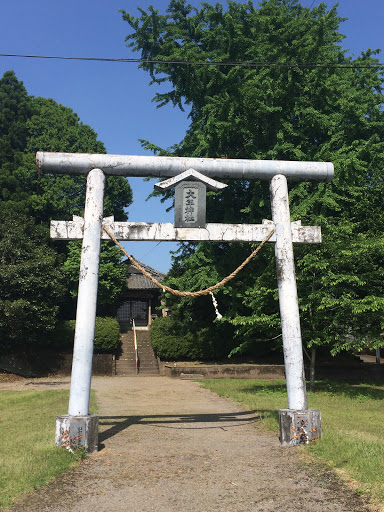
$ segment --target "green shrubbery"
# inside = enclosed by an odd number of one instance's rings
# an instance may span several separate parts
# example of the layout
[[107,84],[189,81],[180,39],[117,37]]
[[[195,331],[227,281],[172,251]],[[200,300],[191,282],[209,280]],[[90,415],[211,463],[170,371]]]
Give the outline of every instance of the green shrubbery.
[[[94,351],[97,353],[112,353],[116,352],[119,346],[120,338],[120,328],[116,319],[111,317],[97,317],[96,320],[94,346]],[[75,320],[66,320],[59,323],[53,335],[52,345],[56,348],[66,350],[72,349],[73,345],[75,329]]]
[[[208,327],[201,328],[196,322],[184,322],[173,317],[160,317],[153,322],[151,328],[151,337],[153,347],[158,357],[163,360],[211,360],[220,359],[226,357],[230,351],[233,343],[223,330],[223,326],[217,323],[212,324],[212,328]],[[231,343],[228,347],[228,339]]]
[[120,328],[119,324],[115,318],[109,317],[96,317],[95,342],[95,352],[115,352],[119,346],[120,340]]

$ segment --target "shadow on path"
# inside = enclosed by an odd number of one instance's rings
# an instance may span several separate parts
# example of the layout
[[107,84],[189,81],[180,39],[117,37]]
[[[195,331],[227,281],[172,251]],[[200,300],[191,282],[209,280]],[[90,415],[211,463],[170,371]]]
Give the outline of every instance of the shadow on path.
[[171,415],[156,415],[134,416],[100,416],[99,421],[100,427],[110,426],[105,430],[99,434],[99,443],[103,442],[135,424],[151,426],[161,428],[184,429],[225,429],[242,426],[257,422],[261,416],[256,415],[256,411],[245,411],[243,412],[208,414],[193,414]]

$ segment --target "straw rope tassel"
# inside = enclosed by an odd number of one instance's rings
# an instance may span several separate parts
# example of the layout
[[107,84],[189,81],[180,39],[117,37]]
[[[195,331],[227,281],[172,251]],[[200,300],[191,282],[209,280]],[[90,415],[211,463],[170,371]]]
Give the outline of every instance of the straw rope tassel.
[[214,292],[209,292],[211,296],[212,300],[216,315],[217,320],[221,320],[223,317],[218,310],[218,304],[216,299],[213,293]]

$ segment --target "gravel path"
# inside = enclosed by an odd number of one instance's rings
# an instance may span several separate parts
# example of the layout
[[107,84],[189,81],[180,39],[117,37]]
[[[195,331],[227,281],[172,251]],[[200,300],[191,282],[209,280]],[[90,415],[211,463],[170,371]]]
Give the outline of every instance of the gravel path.
[[370,510],[353,492],[345,488],[331,473],[304,463],[295,448],[281,447],[276,435],[263,432],[259,425],[257,416],[202,388],[195,382],[157,377],[93,378],[92,387],[96,389],[100,416],[100,451],[88,457],[78,468],[63,475],[55,482],[22,499],[11,510],[15,512],[93,512],[98,511],[185,512],[298,512],[362,512]]

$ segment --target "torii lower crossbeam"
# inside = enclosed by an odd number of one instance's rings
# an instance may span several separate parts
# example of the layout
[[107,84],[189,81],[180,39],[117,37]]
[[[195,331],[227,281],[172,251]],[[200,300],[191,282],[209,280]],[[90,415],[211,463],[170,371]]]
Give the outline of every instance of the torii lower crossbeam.
[[[236,242],[261,242],[275,226],[274,221],[266,221],[262,224],[258,225],[207,223],[205,228],[175,228],[172,223],[116,222],[112,218],[108,217],[103,220],[103,228],[105,225],[118,241],[158,241],[179,242],[183,241]],[[77,240],[83,238],[84,228],[84,218],[75,216],[73,221],[51,221],[51,238],[65,240]],[[321,228],[316,226],[302,226],[301,221],[291,222],[292,243],[321,243]],[[108,240],[109,236],[104,230],[101,235],[102,240]],[[275,233],[270,239],[271,243],[276,241]]]

